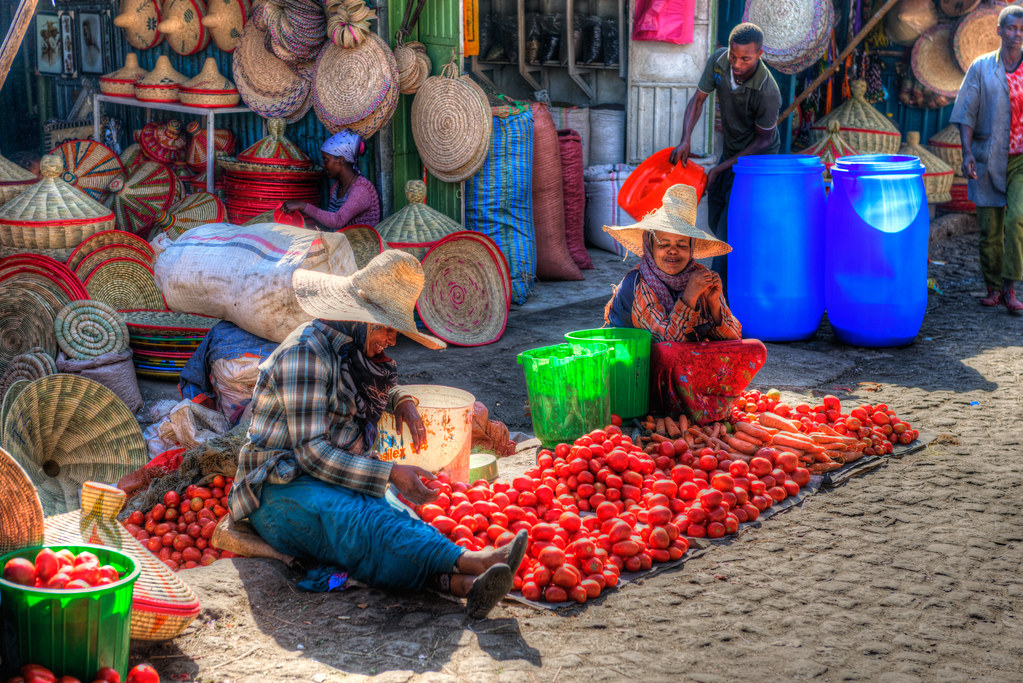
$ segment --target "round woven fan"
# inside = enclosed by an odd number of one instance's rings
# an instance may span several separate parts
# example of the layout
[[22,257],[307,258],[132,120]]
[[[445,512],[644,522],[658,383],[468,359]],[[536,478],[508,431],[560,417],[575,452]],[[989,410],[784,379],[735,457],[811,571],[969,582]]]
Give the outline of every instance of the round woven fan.
[[0,287],[0,372],[4,371],[15,356],[26,352],[35,347],[39,347],[52,356],[56,356],[57,346],[53,323],[56,312],[51,312],[50,306],[34,292],[6,284]]
[[363,268],[376,256],[383,252],[384,243],[380,235],[373,227],[366,225],[350,225],[338,231],[347,238],[352,249],[358,268]]
[[153,250],[150,244],[136,234],[117,230],[110,230],[94,234],[82,242],[71,254],[67,261],[68,268],[74,271],[77,267],[87,256],[101,247],[113,245],[127,245],[144,252],[148,255],[147,261],[151,263],[153,259]]
[[49,153],[62,158],[64,169],[61,179],[85,192],[94,199],[101,200],[106,193],[111,180],[124,173],[124,168],[118,156],[109,148],[97,142],[89,140],[71,140],[65,142]]
[[116,244],[101,247],[88,254],[75,269],[75,273],[83,282],[99,264],[111,258],[125,257],[134,259],[153,266],[153,256],[134,246],[123,244]]
[[90,274],[85,283],[90,298],[107,304],[116,310],[146,308],[165,308],[166,304],[160,291],[156,284],[153,271],[148,265],[134,259],[121,257],[107,260],[98,265]]
[[444,238],[431,248],[422,261],[425,282],[423,290],[416,304],[416,310],[430,333],[451,344],[462,346],[476,346],[492,343],[501,337],[507,324],[509,304],[505,296],[504,274],[493,253],[480,241],[455,233]]
[[52,515],[79,508],[79,491],[87,480],[115,484],[122,476],[148,463],[148,450],[138,423],[123,402],[111,390],[95,381],[77,375],[56,374],[34,381],[19,394],[6,417],[4,430],[7,448],[35,484],[45,515]]
[[165,165],[150,161],[141,164],[123,180],[116,178],[110,184],[111,193],[104,202],[113,209],[119,229],[140,235],[149,229],[159,212],[167,209],[174,196],[177,180],[172,170]]
[[0,505],[0,554],[42,544],[43,538],[43,510],[34,486],[25,471],[9,453],[0,448],[0,493],[5,504]]
[[317,117],[329,130],[336,131],[367,118],[383,107],[388,117],[394,112],[388,96],[392,88],[397,89],[399,81],[397,66],[390,48],[376,34],[369,34],[368,38],[352,48],[344,48],[331,44],[326,48],[318,62],[313,83],[313,102]]
[[55,332],[58,345],[67,357],[77,360],[86,360],[108,353],[117,353],[128,348],[129,333],[126,324],[114,309],[99,301],[87,300],[72,302],[58,312],[55,322]]

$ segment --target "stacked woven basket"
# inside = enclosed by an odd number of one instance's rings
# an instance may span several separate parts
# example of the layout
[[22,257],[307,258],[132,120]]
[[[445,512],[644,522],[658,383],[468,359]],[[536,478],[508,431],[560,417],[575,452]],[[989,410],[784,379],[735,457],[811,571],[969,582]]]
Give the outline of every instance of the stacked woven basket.
[[428,251],[440,240],[448,235],[462,230],[461,224],[425,204],[427,187],[421,180],[411,180],[406,183],[405,192],[408,204],[404,207],[379,223],[376,227],[377,231],[390,248],[402,249],[422,260]]
[[119,312],[127,326],[137,374],[150,379],[176,379],[184,366],[210,330],[219,320],[205,316],[175,312],[163,309],[132,309]]
[[202,69],[196,76],[190,79],[174,69],[166,55],[160,55],[151,73],[140,67],[135,53],[128,53],[123,67],[99,78],[100,91],[106,95],[125,98],[135,98],[141,101],[162,102],[180,102],[185,105],[210,109],[236,106],[239,100],[239,93],[233,83],[220,73],[213,58],[207,58]]

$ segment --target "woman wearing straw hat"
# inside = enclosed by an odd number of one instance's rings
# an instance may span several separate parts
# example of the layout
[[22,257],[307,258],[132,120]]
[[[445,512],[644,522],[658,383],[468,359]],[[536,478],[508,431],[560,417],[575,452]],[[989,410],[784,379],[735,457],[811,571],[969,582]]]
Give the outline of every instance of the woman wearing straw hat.
[[519,533],[512,542],[496,550],[470,551],[448,540],[431,526],[388,503],[383,496],[388,483],[413,504],[429,503],[438,496],[420,480],[434,476],[418,467],[381,461],[372,450],[381,413],[391,409],[399,426],[408,425],[417,451],[425,442],[425,429],[413,398],[400,392],[395,364],[384,353],[400,333],[431,349],[443,348],[444,342],[416,331],[412,310],[425,282],[418,259],[400,250],[388,250],[348,277],[300,269],[293,276],[293,290],[302,308],[315,319],[297,328],[261,366],[252,401],[252,420],[246,445],[240,451],[237,477],[230,495],[230,512],[234,520],[248,518],[265,541],[282,553],[344,568],[350,577],[379,588],[416,589],[429,585],[466,598],[469,616],[482,617],[512,588],[513,576],[526,550],[526,532]]
[[347,128],[330,137],[321,147],[322,164],[331,182],[327,209],[321,209],[303,201],[289,201],[285,203],[285,212],[300,211],[318,224],[323,229],[333,232],[350,225],[364,225],[375,226],[380,220],[379,194],[372,182],[360,174],[356,162],[365,149],[365,144],[358,135]]
[[727,418],[733,400],[745,389],[766,360],[766,349],[759,340],[741,340],[741,325],[728,309],[719,276],[695,260],[726,255],[732,247],[695,226],[698,199],[694,187],[679,184],[667,189],[662,207],[638,223],[624,227],[606,225],[604,229],[631,252],[641,257],[640,264],[626,275],[605,308],[605,321],[612,326],[647,329],[652,333],[651,364],[651,404],[662,413],[685,414],[700,424]]
[[999,13],[997,32],[1001,40],[1000,50],[976,58],[969,68],[955,101],[951,121],[959,125],[963,154],[962,173],[968,180],[969,197],[976,205],[981,232],[980,243],[980,265],[987,287],[987,297],[981,299],[981,305],[994,306],[1002,303],[1012,314],[1023,310],[1023,303],[1016,298],[1015,283],[1023,278],[1023,7],[1009,4]]

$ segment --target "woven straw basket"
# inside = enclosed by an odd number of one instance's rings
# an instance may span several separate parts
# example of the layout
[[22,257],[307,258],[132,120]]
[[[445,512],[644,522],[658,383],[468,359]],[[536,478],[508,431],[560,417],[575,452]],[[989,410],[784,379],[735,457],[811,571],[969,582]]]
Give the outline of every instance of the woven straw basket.
[[124,257],[115,257],[102,262],[93,269],[84,282],[90,298],[107,304],[116,310],[145,308],[154,309],[167,307],[162,294],[156,284],[152,268],[144,262]]
[[179,91],[179,98],[183,104],[205,108],[232,107],[238,103],[240,96],[233,83],[220,73],[215,60],[209,56],[201,70],[196,76],[181,84]]
[[297,145],[284,135],[286,128],[285,120],[278,118],[271,118],[267,124],[267,135],[240,153],[237,158],[239,163],[296,168],[313,168],[313,162]]
[[951,200],[950,190],[954,176],[953,169],[946,162],[923,147],[920,143],[920,131],[908,131],[905,143],[900,149],[898,153],[918,157],[924,166],[923,180],[928,203],[943,203]]
[[28,547],[39,545],[43,542],[43,517],[42,508],[34,487],[24,470],[9,453],[0,448],[0,497],[5,502],[0,507],[0,554]]
[[299,75],[283,61],[266,48],[266,32],[259,29],[254,22],[248,22],[243,30],[232,59],[233,79],[242,99],[249,108],[266,118],[291,116],[306,106],[311,88],[311,83]]
[[222,2],[213,2],[208,4],[207,13],[202,22],[209,32],[213,41],[220,50],[229,53],[234,51],[251,9],[251,4],[249,0],[226,0]]
[[960,68],[965,72],[976,58],[999,49],[1001,42],[997,33],[998,17],[1003,6],[999,4],[979,7],[971,12],[960,21],[955,29],[953,37],[953,48],[955,59]]
[[938,0],[938,4],[942,12],[949,17],[955,17],[964,15],[970,12],[980,4],[981,0]]
[[36,176],[24,168],[0,155],[0,207],[18,195],[38,180]]
[[134,246],[123,244],[117,244],[97,248],[82,259],[75,269],[74,273],[83,282],[99,264],[112,258],[124,257],[134,259],[153,266],[153,256]]
[[137,131],[135,138],[146,157],[152,160],[168,164],[183,160],[186,154],[187,141],[181,122],[175,118],[164,122],[152,122],[145,124],[141,130]]
[[175,240],[188,230],[205,224],[223,222],[226,218],[226,208],[217,196],[206,192],[197,192],[189,195],[174,204],[167,211],[160,213],[153,227],[165,231],[170,239]]
[[63,143],[49,153],[61,158],[64,170],[61,179],[73,185],[98,201],[102,200],[112,179],[123,174],[125,169],[116,153],[108,147],[91,140],[71,140]]
[[823,161],[825,168],[823,176],[826,182],[831,180],[830,170],[838,157],[860,154],[842,137],[839,123],[833,120],[827,123],[827,135],[802,153],[818,156]]
[[122,29],[128,43],[136,49],[143,50],[153,48],[164,40],[164,35],[156,29],[161,19],[161,8],[162,2],[158,0],[122,0],[119,4],[120,12],[113,21],[114,25]]
[[375,228],[389,247],[404,250],[422,260],[431,247],[444,237],[463,229],[459,223],[425,204],[426,194],[426,184],[419,180],[411,180],[406,183],[405,192],[408,204],[378,224]]
[[375,257],[384,251],[384,243],[380,235],[373,227],[366,225],[351,225],[339,230],[348,240],[358,268],[363,268]]
[[960,132],[956,124],[950,124],[931,137],[927,144],[927,148],[952,168],[956,177],[962,177],[962,152]]
[[262,16],[268,40],[267,47],[280,59],[290,64],[295,64],[316,59],[327,38],[327,26],[331,3],[323,0],[262,0]]
[[82,489],[82,509],[50,517],[45,520],[45,539],[48,544],[88,542],[112,547],[132,557],[140,567],[141,572],[133,592],[131,622],[131,639],[136,640],[156,641],[174,638],[186,629],[200,612],[200,605],[197,597],[184,581],[138,541],[117,521],[116,516],[123,506],[125,495],[120,489],[95,482],[85,482]]
[[34,381],[16,398],[5,420],[4,430],[7,448],[35,484],[45,515],[59,514],[77,508],[82,484],[90,479],[114,484],[123,476],[148,462],[148,450],[138,424],[131,412],[111,390],[99,383],[78,375],[56,374]]
[[896,154],[900,143],[901,135],[895,125],[865,100],[866,82],[861,80],[851,81],[852,97],[834,110],[811,127],[811,138],[814,143],[826,136],[828,123],[833,120],[839,123],[842,136],[853,148],[864,154]]
[[54,358],[40,348],[36,347],[14,357],[0,376],[0,395],[6,395],[8,388],[17,382],[30,382],[40,378],[57,373],[58,369]]
[[116,230],[111,230],[95,234],[82,242],[71,254],[67,259],[66,264],[70,270],[74,271],[81,262],[93,252],[102,247],[114,245],[129,245],[149,256],[146,261],[151,263],[153,259],[153,250],[148,242],[134,234]]
[[139,65],[136,53],[130,51],[126,56],[125,63],[123,67],[113,72],[104,75],[99,78],[100,89],[103,94],[117,97],[134,98],[134,84],[145,77],[149,73]]
[[911,63],[913,73],[924,87],[940,95],[950,98],[955,98],[966,74],[956,61],[952,46],[952,36],[953,26],[949,24],[942,24],[929,29],[915,42],[912,50]]
[[[55,285],[66,294],[69,300],[80,298],[87,298],[83,285],[64,263],[52,257],[35,253],[24,253],[5,257],[0,263],[0,281],[11,279],[20,274],[37,273]],[[54,312],[64,305],[62,303]]]
[[210,35],[202,21],[206,12],[206,2],[202,0],[164,0],[162,8],[162,19],[157,26],[158,30],[166,36],[167,42],[171,49],[184,56],[192,55],[206,48],[210,40]]
[[312,93],[314,110],[322,123],[333,132],[356,125],[364,131],[378,119],[389,120],[397,105],[398,71],[393,54],[385,42],[373,33],[354,48],[344,48],[331,44],[325,48],[315,70]]
[[0,207],[0,245],[23,249],[72,249],[92,234],[114,227],[114,216],[109,210],[84,193],[61,179],[63,164],[59,157],[48,155],[41,160],[42,179]]
[[[185,161],[194,172],[204,172],[206,167],[206,152],[207,134],[205,129],[200,128],[197,122],[192,121],[185,129],[191,134],[191,140],[186,154]],[[233,133],[226,129],[214,129],[214,152],[216,157],[234,154],[237,141]]]
[[783,73],[794,75],[810,67],[826,54],[835,20],[834,8],[831,0],[751,0],[746,4],[743,21],[750,21],[761,26],[765,33],[764,58],[769,64]]
[[187,77],[175,70],[166,55],[160,55],[152,71],[134,84],[135,98],[141,101],[160,102],[179,102],[179,92],[180,84],[186,81]]
[[416,94],[411,111],[411,125],[414,139],[423,163],[434,176],[446,182],[459,182],[473,176],[485,161],[492,134],[492,116],[484,92],[469,78],[459,78],[457,66],[452,62],[445,66],[440,76],[428,78]]
[[885,24],[886,32],[893,42],[905,46],[911,45],[922,34],[937,24],[938,20],[937,11],[933,0],[901,0],[885,15]]
[[159,212],[166,210],[173,201],[178,181],[172,170],[166,165],[151,160],[138,165],[125,179],[115,178],[110,185],[111,193],[104,202],[113,209],[118,227],[122,230],[140,235],[149,229]]
[[[27,380],[16,380],[7,387],[0,404],[0,443],[3,443],[3,425],[12,405],[14,401],[24,388],[28,386],[31,382]],[[34,495],[35,490],[33,485],[32,491]],[[0,543],[2,543],[2,538],[0,538]]]

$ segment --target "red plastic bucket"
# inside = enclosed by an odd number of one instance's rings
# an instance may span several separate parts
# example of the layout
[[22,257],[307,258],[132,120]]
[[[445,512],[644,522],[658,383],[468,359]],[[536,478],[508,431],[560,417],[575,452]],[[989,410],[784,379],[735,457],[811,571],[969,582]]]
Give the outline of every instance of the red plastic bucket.
[[690,159],[684,167],[680,164],[671,165],[669,158],[673,148],[669,147],[655,153],[639,165],[627,178],[623,184],[617,198],[617,204],[637,221],[662,205],[663,197],[667,189],[676,184],[685,184],[696,188],[698,198],[702,196],[707,182],[705,169]]

